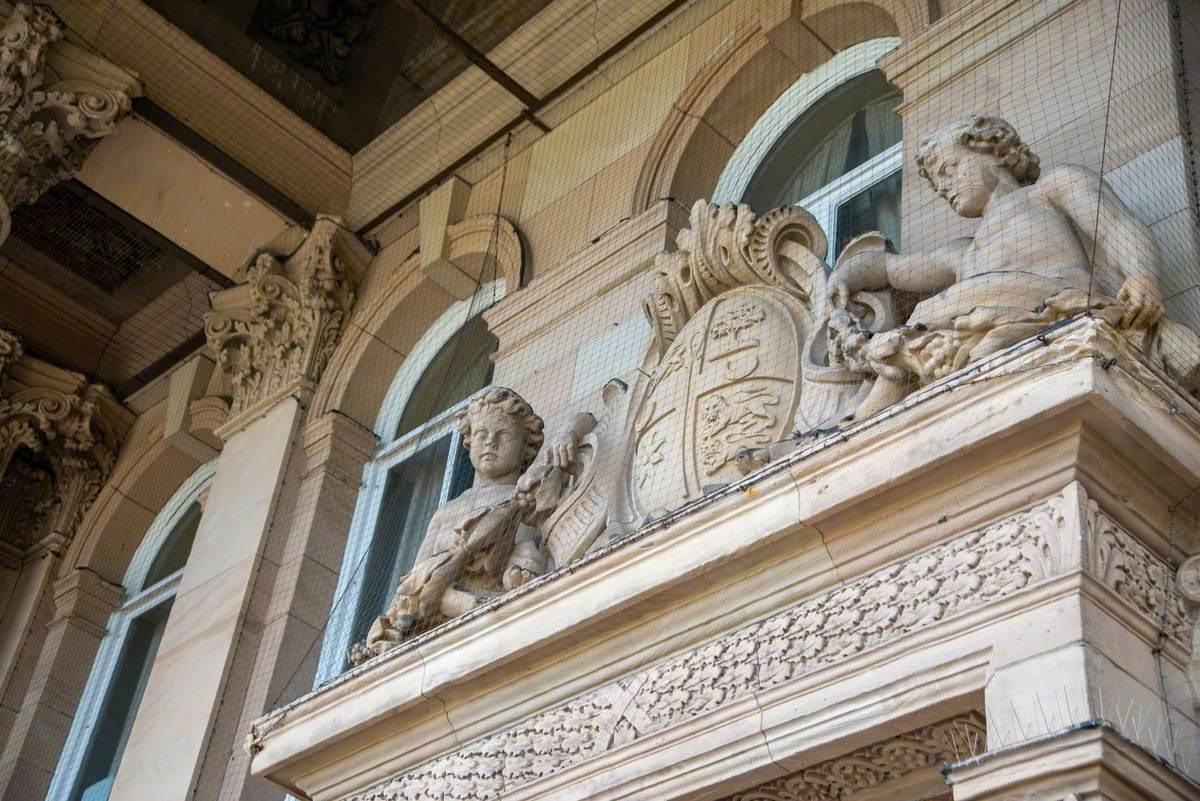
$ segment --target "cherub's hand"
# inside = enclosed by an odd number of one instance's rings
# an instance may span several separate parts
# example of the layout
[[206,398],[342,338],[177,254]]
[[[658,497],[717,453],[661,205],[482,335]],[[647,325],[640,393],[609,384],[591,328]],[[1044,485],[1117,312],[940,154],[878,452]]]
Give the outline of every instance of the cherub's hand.
[[827,278],[825,302],[828,313],[840,309],[846,309],[849,303],[850,293],[848,285],[841,273],[835,271]]
[[573,431],[567,431],[557,435],[547,447],[547,462],[550,466],[557,467],[565,470],[575,463],[578,457],[578,441]]
[[1134,276],[1127,279],[1117,293],[1117,300],[1127,306],[1119,325],[1125,328],[1149,329],[1158,323],[1164,314],[1161,292],[1155,279],[1145,276]]
[[513,565],[506,569],[502,577],[502,585],[507,590],[511,590],[524,585],[534,578],[534,574],[530,571],[517,565]]

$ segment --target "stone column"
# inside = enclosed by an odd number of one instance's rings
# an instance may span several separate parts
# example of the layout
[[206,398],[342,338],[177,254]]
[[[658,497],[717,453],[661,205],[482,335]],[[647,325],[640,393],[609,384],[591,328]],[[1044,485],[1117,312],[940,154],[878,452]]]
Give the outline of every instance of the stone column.
[[38,797],[46,788],[112,604],[105,599],[78,613],[82,597],[108,599],[106,591],[88,590],[76,598],[75,589],[94,586],[76,574],[55,587],[62,555],[111,470],[120,444],[134,418],[103,386],[90,383],[84,376],[25,355],[17,335],[0,329],[0,587],[0,725],[0,797]]
[[[100,644],[105,634],[109,616],[122,600],[123,588],[105,581],[92,571],[79,568],[53,584],[53,617],[46,628],[39,658],[25,687],[26,700],[13,723],[0,766],[0,796],[7,798],[44,798],[47,791]],[[46,556],[44,575],[56,572],[60,559]]]
[[302,437],[303,467],[299,469],[297,487],[290,514],[282,511],[271,534],[271,551],[279,551],[280,564],[269,566],[276,576],[272,586],[264,589],[266,610],[261,645],[253,667],[230,759],[215,760],[204,768],[203,787],[220,780],[220,798],[249,798],[257,791],[276,798],[278,792],[260,783],[248,784],[251,753],[240,746],[254,719],[311,689],[324,627],[329,614],[365,463],[369,460],[377,442],[374,433],[335,411],[305,425]]
[[194,544],[110,796],[127,801],[213,797],[196,789],[206,759],[227,760],[229,739],[240,714],[264,627],[263,589],[272,585],[281,561],[273,552],[269,535],[277,516],[284,521],[289,505],[280,495],[294,492],[295,471],[303,456],[298,438],[304,407],[337,342],[354,300],[354,289],[371,256],[364,246],[333,218],[319,217],[310,232],[291,228],[256,258],[245,284],[213,294],[204,328],[231,397],[231,418],[216,433],[226,440]]

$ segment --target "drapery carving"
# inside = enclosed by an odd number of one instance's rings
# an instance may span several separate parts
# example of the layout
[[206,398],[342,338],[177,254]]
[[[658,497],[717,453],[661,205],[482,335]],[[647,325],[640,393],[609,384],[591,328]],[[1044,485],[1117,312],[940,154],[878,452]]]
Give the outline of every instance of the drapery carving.
[[211,311],[205,315],[205,332],[232,399],[230,413],[232,418],[288,394],[308,394],[319,379],[339,339],[354,301],[356,284],[372,254],[334,217],[320,216],[308,232],[293,228],[261,252],[248,269],[246,283],[210,295]]
[[132,98],[141,95],[141,87],[135,75],[63,41],[66,27],[47,5],[18,2],[0,31],[0,129],[5,141],[0,153],[0,244],[9,236],[12,208],[35,202],[46,189],[76,173],[99,140],[112,132],[121,118],[130,110]]
[[23,356],[19,338],[11,332],[0,331],[0,478],[0,560],[18,563],[47,549],[56,550],[67,544],[113,468],[120,441],[134,418],[102,385],[89,383],[84,376]]
[[1200,555],[1189,558],[1181,565],[1177,577],[1180,591],[1189,614],[1187,618],[1189,631],[1190,649],[1188,668],[1188,682],[1193,708],[1200,713]]

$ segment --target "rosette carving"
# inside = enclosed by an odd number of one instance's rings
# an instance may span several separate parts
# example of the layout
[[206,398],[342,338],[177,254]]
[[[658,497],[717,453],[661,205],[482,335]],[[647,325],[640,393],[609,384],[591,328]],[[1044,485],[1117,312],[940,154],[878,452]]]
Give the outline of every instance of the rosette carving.
[[7,239],[11,226],[10,209],[36,201],[49,187],[75,174],[98,141],[112,132],[121,118],[130,110],[132,99],[142,93],[136,76],[61,40],[67,29],[48,6],[19,1],[0,31],[0,138],[0,243]]
[[318,381],[333,352],[355,300],[355,287],[371,253],[334,218],[321,216],[297,245],[298,231],[290,232],[258,255],[248,270],[246,283],[210,295],[212,309],[205,317],[205,332],[231,396],[231,417],[290,393],[308,393]]
[[21,343],[14,333],[0,330],[0,377],[4,377],[4,394],[0,398],[0,559],[15,563],[48,549],[57,550],[69,542],[112,469],[121,439],[133,418],[102,385],[89,383],[84,377],[22,355]]

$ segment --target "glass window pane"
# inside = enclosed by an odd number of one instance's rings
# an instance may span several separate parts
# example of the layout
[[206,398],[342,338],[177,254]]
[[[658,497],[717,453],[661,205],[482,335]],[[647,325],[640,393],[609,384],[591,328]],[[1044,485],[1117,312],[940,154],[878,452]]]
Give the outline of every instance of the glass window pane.
[[72,797],[78,801],[103,801],[107,798],[141,699],[173,602],[167,601],[149,610],[131,621],[120,656],[117,661],[110,687],[91,737],[80,774],[79,783]]
[[903,123],[894,110],[901,100],[901,94],[888,83],[880,71],[872,71],[842,84],[825,95],[800,116],[779,139],[758,168],[742,200],[760,213],[780,206],[797,203],[848,172],[860,166],[901,140]]
[[437,415],[449,409],[490,383],[493,367],[490,357],[498,347],[498,341],[488,330],[482,316],[477,316],[465,324],[453,337],[444,344],[423,373],[405,407],[395,436],[400,437],[410,432]]
[[184,567],[190,554],[198,528],[202,512],[201,505],[194,501],[177,523],[154,558],[141,588],[149,587],[180,570]]
[[879,231],[888,237],[896,247],[900,248],[900,209],[901,173],[897,171],[840,204],[837,208],[836,225],[837,229],[832,259],[836,259],[843,246],[856,236],[871,231]]
[[451,437],[446,435],[424,447],[388,472],[379,515],[366,563],[366,570],[355,616],[352,643],[363,639],[374,619],[384,612],[401,578],[411,567],[429,522],[438,506],[446,473]]

